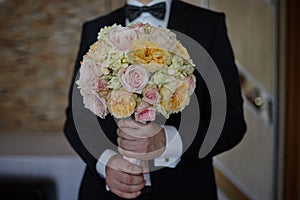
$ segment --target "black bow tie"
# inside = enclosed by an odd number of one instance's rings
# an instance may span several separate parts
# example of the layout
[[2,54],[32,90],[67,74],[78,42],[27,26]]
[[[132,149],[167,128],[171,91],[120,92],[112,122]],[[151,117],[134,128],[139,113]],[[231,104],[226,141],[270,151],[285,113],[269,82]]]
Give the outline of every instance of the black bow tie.
[[126,15],[130,22],[132,21],[141,15],[142,12],[148,12],[154,16],[155,17],[162,20],[164,19],[166,10],[166,3],[164,2],[160,2],[162,3],[155,4],[151,6],[147,6],[139,7],[130,5],[126,5],[125,11]]

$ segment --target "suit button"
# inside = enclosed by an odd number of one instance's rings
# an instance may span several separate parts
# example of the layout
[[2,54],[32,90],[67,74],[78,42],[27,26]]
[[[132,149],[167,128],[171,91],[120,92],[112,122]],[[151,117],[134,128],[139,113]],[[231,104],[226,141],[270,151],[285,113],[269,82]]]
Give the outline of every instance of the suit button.
[[169,158],[165,158],[165,162],[169,162]]

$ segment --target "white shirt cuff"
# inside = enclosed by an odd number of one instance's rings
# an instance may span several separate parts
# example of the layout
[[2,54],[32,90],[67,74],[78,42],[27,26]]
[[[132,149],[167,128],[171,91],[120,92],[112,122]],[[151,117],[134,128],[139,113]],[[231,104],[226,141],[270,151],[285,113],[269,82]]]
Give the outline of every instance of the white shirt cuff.
[[169,126],[165,125],[164,128],[164,130],[166,138],[166,148],[164,152],[160,157],[155,159],[154,161],[154,165],[157,166],[162,166],[166,167],[175,168],[176,166],[179,162],[181,158],[183,145],[182,144],[182,140],[180,135],[176,128],[172,126]]
[[98,161],[96,165],[96,169],[98,173],[99,173],[101,177],[106,178],[106,166],[108,162],[111,157],[117,154],[118,153],[114,151],[109,149],[106,149],[101,155],[98,160]]

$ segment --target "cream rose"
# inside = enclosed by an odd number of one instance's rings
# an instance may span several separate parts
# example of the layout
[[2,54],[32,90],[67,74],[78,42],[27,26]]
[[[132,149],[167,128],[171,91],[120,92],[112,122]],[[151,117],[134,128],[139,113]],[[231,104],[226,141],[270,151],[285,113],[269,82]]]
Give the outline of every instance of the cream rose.
[[154,42],[159,45],[162,49],[169,51],[173,46],[173,49],[175,44],[174,41],[177,41],[175,33],[166,30],[162,27],[158,27],[154,29],[151,29],[150,40]]
[[136,104],[136,96],[133,94],[123,90],[115,90],[111,92],[108,98],[108,107],[110,111],[111,114],[117,118],[125,118],[130,116],[133,114]]
[[161,102],[161,106],[164,111],[168,114],[175,113],[181,111],[189,102],[188,88],[188,84],[186,82],[182,81],[174,81],[176,82],[169,83],[163,86],[160,90],[160,94],[162,98]]
[[107,34],[109,41],[110,41],[119,49],[123,51],[129,49],[131,42],[137,38],[137,34],[136,31],[127,27],[123,27],[119,26],[110,30]]
[[182,57],[186,60],[190,60],[190,57],[188,53],[186,48],[178,41],[177,41],[174,46],[170,49],[170,53],[171,52],[178,55]]
[[160,85],[175,81],[176,81],[176,77],[172,76],[173,75],[168,74],[168,70],[160,70],[153,74],[153,76],[151,78],[151,82],[152,82],[157,85]]
[[129,92],[131,92],[141,94],[143,89],[147,84],[149,79],[149,77],[148,73],[144,68],[137,65],[132,65],[127,68],[123,70],[120,70],[118,76],[121,83],[124,89],[125,89]]
[[156,43],[148,41],[149,40],[135,40],[132,44],[131,46],[131,50],[128,55],[129,59],[132,63],[136,63],[143,66],[146,70],[152,73],[156,71],[167,67],[167,63],[169,62],[169,53],[159,47]]

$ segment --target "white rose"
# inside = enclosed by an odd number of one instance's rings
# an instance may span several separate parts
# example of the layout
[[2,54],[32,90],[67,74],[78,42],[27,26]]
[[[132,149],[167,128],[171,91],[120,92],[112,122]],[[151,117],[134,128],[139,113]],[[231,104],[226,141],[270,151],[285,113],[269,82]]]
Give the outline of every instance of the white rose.
[[111,41],[117,48],[121,50],[126,50],[130,48],[131,42],[137,38],[137,34],[134,30],[127,27],[123,27],[119,26],[110,30],[107,34],[109,41]]

